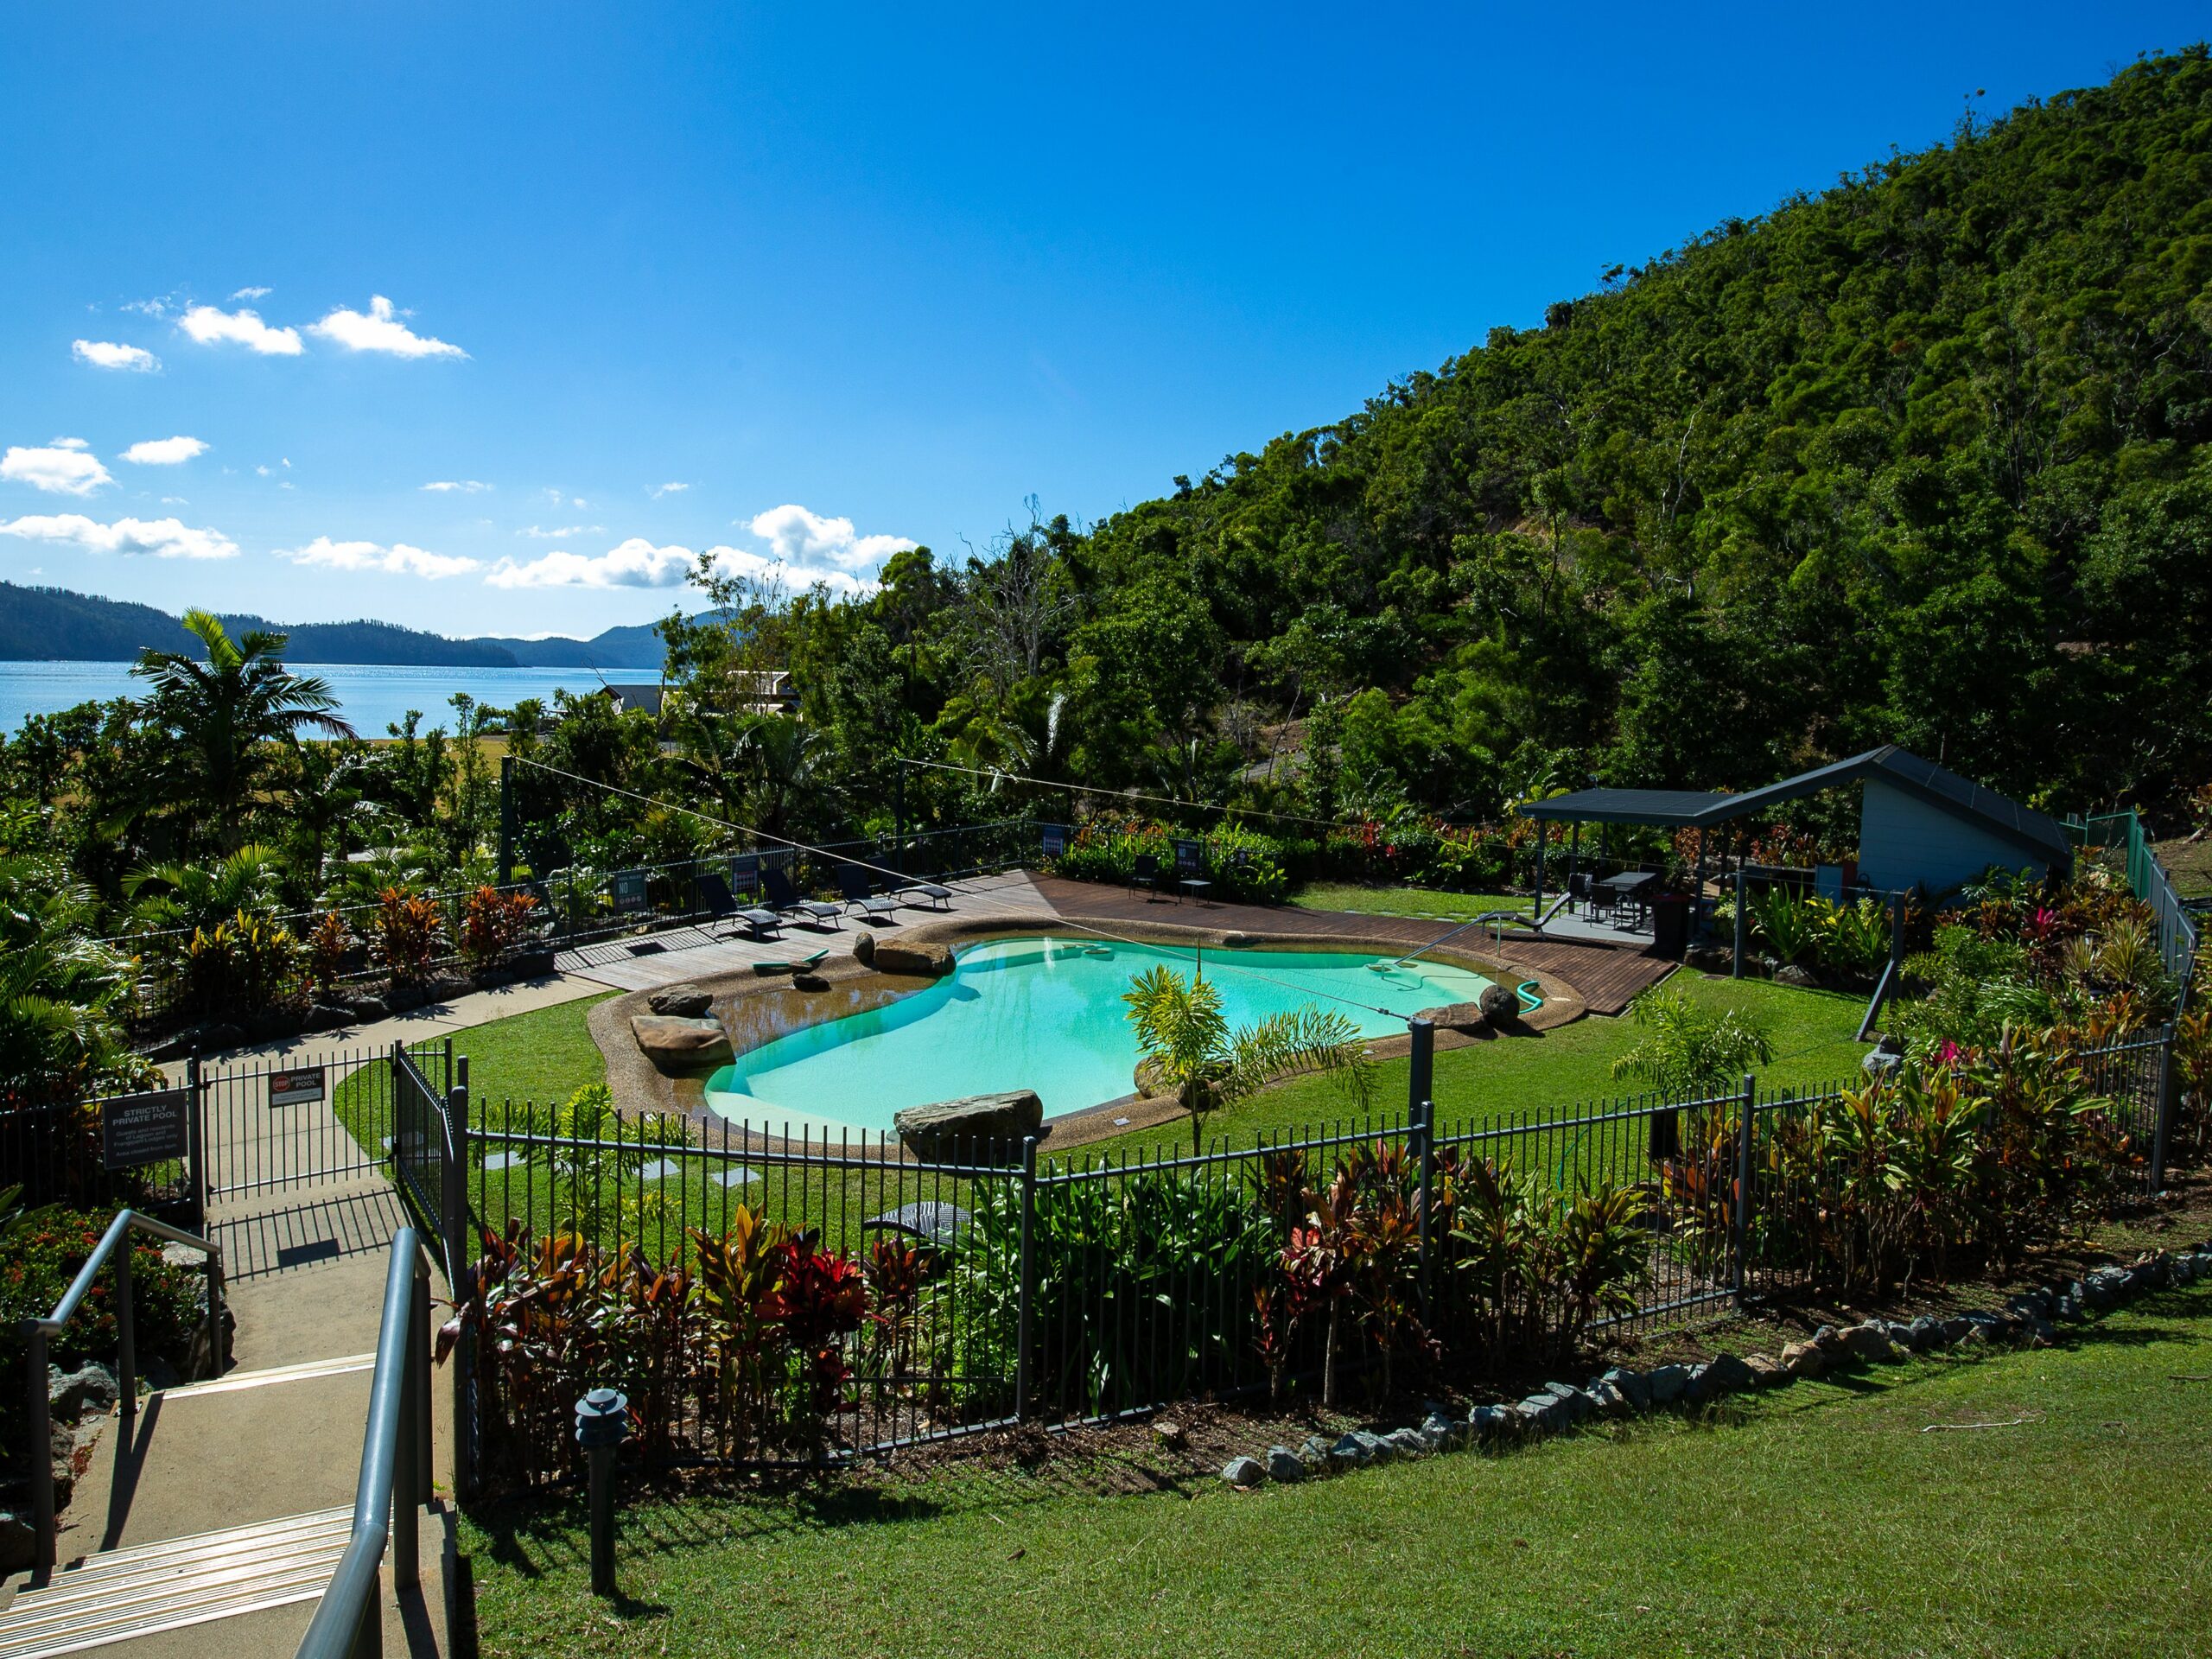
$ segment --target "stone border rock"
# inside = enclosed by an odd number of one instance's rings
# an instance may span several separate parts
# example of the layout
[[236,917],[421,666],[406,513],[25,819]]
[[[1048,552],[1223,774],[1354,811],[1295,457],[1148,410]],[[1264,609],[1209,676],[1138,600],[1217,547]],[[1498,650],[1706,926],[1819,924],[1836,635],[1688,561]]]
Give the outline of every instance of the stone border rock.
[[1470,1447],[1497,1450],[1600,1419],[1617,1419],[1707,1403],[1729,1395],[1783,1386],[1832,1370],[1899,1363],[1912,1354],[1943,1351],[1970,1353],[2000,1346],[2044,1348],[2056,1344],[2058,1321],[2075,1323],[2120,1307],[2139,1294],[2212,1280],[2212,1240],[2195,1249],[2147,1253],[2131,1266],[2099,1268],[2082,1277],[2012,1295],[2000,1309],[1902,1321],[1874,1319],[1844,1328],[1822,1325],[1809,1339],[1786,1344],[1779,1356],[1723,1354],[1700,1364],[1667,1363],[1643,1371],[1615,1366],[1580,1386],[1555,1381],[1514,1404],[1478,1403],[1462,1420],[1431,1403],[1420,1425],[1378,1433],[1356,1429],[1330,1443],[1312,1436],[1297,1452],[1276,1445],[1260,1455],[1233,1458],[1220,1471],[1224,1482],[1243,1488]]

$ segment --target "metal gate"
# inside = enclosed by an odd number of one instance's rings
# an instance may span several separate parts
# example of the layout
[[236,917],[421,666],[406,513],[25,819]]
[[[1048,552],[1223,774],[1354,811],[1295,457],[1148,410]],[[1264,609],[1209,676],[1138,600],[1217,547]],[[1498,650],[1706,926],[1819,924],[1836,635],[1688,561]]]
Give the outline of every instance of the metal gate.
[[201,1146],[205,1147],[205,1194],[211,1202],[251,1193],[387,1174],[390,1163],[421,1135],[418,1096],[425,1087],[443,1093],[454,1072],[451,1039],[437,1039],[405,1049],[308,1047],[226,1064],[200,1063],[191,1069],[198,1087]]

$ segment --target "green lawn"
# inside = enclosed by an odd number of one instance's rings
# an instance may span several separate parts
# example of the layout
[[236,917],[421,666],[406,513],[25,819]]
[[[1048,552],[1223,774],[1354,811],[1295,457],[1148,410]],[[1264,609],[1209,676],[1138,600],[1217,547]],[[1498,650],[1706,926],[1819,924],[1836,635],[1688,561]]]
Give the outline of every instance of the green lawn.
[[[833,1478],[782,1495],[631,1503],[621,1516],[619,1604],[590,1599],[581,1505],[571,1497],[474,1512],[461,1526],[477,1573],[482,1651],[487,1656],[592,1655],[1226,1655],[1354,1651],[1368,1656],[1987,1655],[2173,1655],[2209,1653],[2207,1567],[2190,1545],[2212,1469],[2212,1425],[2199,1376],[2212,1370],[2212,1291],[2158,1296],[2081,1333],[2070,1347],[1965,1362],[1931,1361],[1731,1402],[1697,1421],[1663,1420],[1571,1437],[1499,1457],[1462,1454],[1239,1495],[1204,1476],[1135,1496],[1100,1497],[1064,1466],[942,1473],[932,1480]],[[1116,1484],[1141,1488],[1143,1471],[1122,1466]],[[2002,1426],[1929,1433],[1938,1424]]]
[[1528,895],[1472,894],[1410,887],[1386,887],[1312,881],[1288,897],[1287,903],[1299,908],[1381,915],[1470,919],[1487,911],[1503,909],[1528,912],[1532,903]]
[[[1611,1077],[1611,1063],[1640,1040],[1641,1030],[1627,1019],[1591,1017],[1542,1034],[1505,1037],[1436,1054],[1433,1087],[1440,1123],[1448,1126],[1522,1114],[1565,1115],[1580,1105],[1616,1097],[1633,1088]],[[1854,1079],[1865,1049],[1854,1040],[1865,1001],[1854,996],[1785,988],[1764,981],[1707,976],[1685,968],[1668,981],[1700,1001],[1745,1010],[1766,1023],[1776,1045],[1777,1060],[1760,1073],[1764,1084],[1800,1085]],[[1257,1135],[1332,1122],[1349,1111],[1338,1080],[1319,1077],[1292,1080],[1208,1119],[1208,1136],[1246,1145]],[[1374,1090],[1375,1109],[1397,1116],[1406,1109],[1410,1064],[1403,1058],[1378,1063]],[[1187,1121],[1117,1138],[1113,1147],[1189,1147]]]
[[617,993],[611,992],[489,1022],[457,1035],[455,1051],[470,1058],[472,1089],[479,1097],[544,1103],[565,1100],[581,1085],[606,1081],[605,1058],[589,1035],[586,1022],[589,1010]]
[[[1521,1114],[1559,1115],[1628,1091],[1611,1077],[1611,1063],[1639,1040],[1640,1031],[1626,1019],[1588,1018],[1544,1034],[1508,1037],[1437,1054],[1434,1084],[1440,1122],[1447,1126]],[[1854,996],[1784,988],[1760,980],[1733,981],[1682,969],[1669,982],[1700,1001],[1745,1010],[1766,1022],[1777,1045],[1777,1060],[1762,1072],[1762,1080],[1785,1086],[1853,1079],[1865,1050],[1853,1039],[1864,1004]],[[604,1062],[585,1027],[592,998],[491,1022],[457,1037],[456,1051],[470,1057],[475,1100],[550,1103],[564,1099],[583,1083],[604,1080]],[[1333,1080],[1316,1077],[1292,1080],[1209,1120],[1209,1138],[1247,1145],[1258,1135],[1336,1122],[1349,1110]],[[1378,1063],[1372,1102],[1378,1115],[1402,1115],[1408,1097],[1408,1063],[1402,1058]],[[1181,1122],[1114,1138],[1115,1151],[1188,1148],[1188,1125]],[[349,1123],[360,1116],[342,1088],[338,1109]]]
[[2178,839],[2154,843],[2152,849],[2164,868],[2178,894],[2184,898],[2212,896],[2212,835],[2199,840]]

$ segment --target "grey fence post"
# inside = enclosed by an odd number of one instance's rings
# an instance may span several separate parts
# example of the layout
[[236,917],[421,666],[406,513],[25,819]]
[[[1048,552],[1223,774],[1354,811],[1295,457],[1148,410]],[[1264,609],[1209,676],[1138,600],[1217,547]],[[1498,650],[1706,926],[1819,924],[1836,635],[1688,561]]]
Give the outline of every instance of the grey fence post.
[[1433,1274],[1431,1256],[1434,1158],[1434,1105],[1433,1100],[1424,1099],[1417,1105],[1412,1128],[1417,1138],[1417,1155],[1419,1208],[1417,1215],[1421,1297],[1424,1323],[1428,1320],[1431,1311]]
[[[469,1061],[464,1054],[456,1062],[457,1079],[446,1100],[444,1133],[441,1137],[441,1241],[450,1297],[457,1307],[466,1302],[472,1290],[467,1173],[469,1166]],[[476,1427],[470,1414],[474,1350],[466,1340],[457,1344],[451,1357],[451,1427],[454,1491],[457,1501],[472,1497]]]
[[2158,1102],[2150,1174],[2150,1192],[2154,1195],[2164,1191],[2171,1128],[2179,1105],[2180,1079],[2176,1054],[2177,1024],[2166,1026],[2160,1049]]
[[209,1185],[206,1169],[206,1135],[200,1058],[196,1048],[187,1056],[185,1077],[189,1102],[188,1118],[190,1199],[193,1227],[204,1234],[207,1225],[207,1211]]
[[1033,1364],[1034,1281],[1033,1228],[1037,1173],[1037,1139],[1031,1135],[1023,1140],[1020,1179],[1019,1234],[1019,1290],[1014,1413],[1017,1420],[1027,1421],[1030,1415]]
[[1746,1301],[1750,1185],[1751,1180],[1753,1123],[1756,1107],[1756,1079],[1748,1072],[1744,1078],[1741,1090],[1732,1232],[1732,1290],[1739,1312]]
[[26,1463],[32,1494],[34,1549],[30,1581],[34,1587],[43,1587],[50,1581],[56,1555],[56,1529],[53,1480],[48,1337],[37,1320],[25,1320],[22,1328],[24,1335],[27,1419]]
[[114,1294],[118,1342],[117,1382],[118,1385],[120,1442],[126,1447],[131,1437],[137,1409],[136,1398],[137,1371],[135,1350],[135,1286],[131,1259],[132,1238],[127,1229],[120,1237],[114,1260]]
[[1745,874],[1739,862],[1734,879],[1734,900],[1733,936],[1731,978],[1741,980],[1745,975],[1747,938],[1747,885]]
[[1409,1120],[1422,1103],[1433,1097],[1433,1050],[1435,1027],[1429,1020],[1417,1016],[1408,1021],[1411,1042],[1408,1108]]

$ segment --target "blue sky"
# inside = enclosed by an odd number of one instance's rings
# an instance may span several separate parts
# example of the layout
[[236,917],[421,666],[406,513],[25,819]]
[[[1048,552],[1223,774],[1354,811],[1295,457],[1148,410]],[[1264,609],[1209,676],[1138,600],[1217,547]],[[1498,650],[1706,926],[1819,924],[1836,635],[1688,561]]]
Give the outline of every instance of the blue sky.
[[2202,5],[1675,8],[974,9],[690,6],[13,7],[0,61],[0,578],[304,621],[371,615],[453,632],[587,632],[666,613],[690,555],[707,548],[851,588],[897,545],[985,543],[1037,495],[1047,511],[1097,518],[1280,433],[1340,417],[1381,388],[1714,223],[1948,133],[1972,92],[1986,111],[2103,79],[2133,56],[2205,34]]

